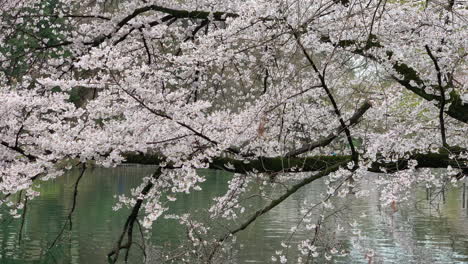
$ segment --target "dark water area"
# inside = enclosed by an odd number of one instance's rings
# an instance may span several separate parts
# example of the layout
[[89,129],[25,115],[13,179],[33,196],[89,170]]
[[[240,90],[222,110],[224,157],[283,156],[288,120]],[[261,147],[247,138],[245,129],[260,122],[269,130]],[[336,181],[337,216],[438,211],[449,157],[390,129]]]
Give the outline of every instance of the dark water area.
[[[53,248],[48,249],[63,228],[72,204],[74,184],[79,174],[78,169],[50,182],[42,182],[38,188],[42,195],[28,203],[25,221],[20,242],[19,235],[21,219],[12,219],[3,211],[0,226],[0,264],[47,263],[89,263],[94,264],[107,263],[106,254],[113,248],[129,212],[126,208],[118,211],[111,210],[117,200],[116,195],[129,194],[130,189],[140,184],[142,177],[149,175],[155,168],[140,166],[132,166],[109,169],[95,168],[87,170],[80,183],[76,208],[72,218],[73,226],[71,231],[66,228],[60,241]],[[468,210],[464,200],[463,183],[438,195],[431,194],[429,203],[425,188],[414,189],[414,197],[404,204],[399,205],[396,212],[379,204],[379,192],[374,190],[372,185],[362,186],[371,192],[370,197],[357,199],[349,204],[346,213],[350,219],[357,219],[361,237],[351,231],[338,237],[350,255],[333,259],[331,263],[369,263],[365,255],[371,248],[374,255],[372,263],[468,263]],[[325,188],[322,181],[311,184],[259,219],[247,229],[239,233],[235,246],[231,254],[230,263],[272,263],[272,257],[281,246],[281,242],[290,239],[293,248],[297,242],[309,237],[311,233],[298,231],[291,237],[291,229],[302,217],[301,210],[304,199],[316,201]],[[228,187],[227,182],[232,176],[215,171],[202,171],[208,180],[201,184],[202,190],[188,195],[177,195],[177,201],[171,203],[170,215],[192,212],[199,221],[211,222],[205,211],[213,204],[213,198],[224,194]],[[157,263],[151,255],[175,247],[186,239],[185,229],[173,220],[160,218],[147,234],[148,263]],[[132,249],[129,263],[144,263],[141,251],[136,245]],[[223,223],[215,222],[209,224],[215,229],[232,228],[237,222]],[[260,200],[250,199],[251,207],[258,207]],[[295,263],[295,254],[288,254],[289,263]],[[468,189],[465,189],[465,202],[468,195]],[[140,237],[136,230],[135,237]]]

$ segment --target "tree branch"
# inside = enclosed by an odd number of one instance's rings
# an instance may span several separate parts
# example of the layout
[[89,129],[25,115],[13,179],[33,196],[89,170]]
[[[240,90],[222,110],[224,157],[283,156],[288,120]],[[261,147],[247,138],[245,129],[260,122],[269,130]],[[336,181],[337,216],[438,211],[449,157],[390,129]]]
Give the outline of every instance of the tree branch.
[[[245,173],[250,172],[267,173],[290,172],[290,173],[301,172],[319,171],[351,159],[351,155],[338,155],[334,156],[318,155],[317,156],[295,157],[286,158],[281,156],[277,157],[259,157],[255,159],[247,160],[242,160],[226,157],[219,157],[213,158],[209,164],[209,169],[221,170],[236,173]],[[376,160],[369,166],[368,171],[379,173],[392,172],[408,168],[408,161],[413,160],[418,162],[417,168],[446,168],[449,166],[462,169],[468,169],[468,160],[456,160],[452,158],[452,155],[467,151],[460,148],[452,147],[453,151],[449,152],[442,148],[439,152],[429,153],[408,153],[406,158],[401,158],[396,161],[385,162],[383,158]],[[127,163],[159,165],[163,163],[164,159],[160,156],[156,154],[126,153],[125,156]]]
[[428,45],[425,45],[425,47],[426,51],[433,62],[437,73],[438,86],[440,94],[440,103],[439,120],[441,133],[441,137],[443,146],[447,146],[446,137],[446,132],[444,118],[444,110],[446,102],[445,97],[445,93],[444,88],[442,82],[442,74],[437,60],[433,54],[432,53]]
[[[284,156],[288,158],[312,151],[314,149],[319,147],[323,147],[329,145],[336,137],[344,131],[344,128],[340,125],[335,131],[331,133],[326,137],[322,139],[309,144],[307,144],[295,150],[289,152]],[[348,124],[346,127],[352,126],[358,123],[360,119],[371,106],[370,102],[365,101],[347,122]]]
[[[135,204],[132,209],[131,213],[128,217],[126,221],[122,232],[117,240],[115,248],[107,254],[108,259],[110,263],[116,263],[118,259],[121,249],[126,249],[125,261],[127,261],[130,249],[131,249],[133,237],[133,229],[134,225],[137,220],[138,214],[143,202],[143,198],[138,198]],[[140,197],[145,197],[154,186],[153,180],[157,180],[160,176],[162,172],[159,166],[153,174],[151,178],[152,178],[143,189],[140,194]],[[127,235],[127,242],[123,245],[123,240],[126,233]]]
[[[440,105],[443,100],[441,96],[430,94],[425,91],[426,86],[415,69],[404,63],[396,62],[391,66],[399,75],[403,76],[403,79],[392,76],[402,86],[428,101],[437,100]],[[321,41],[329,43],[341,48],[351,48],[350,52],[367,58],[380,63],[379,59],[370,54],[366,54],[366,51],[372,48],[386,49],[378,40],[376,36],[372,35],[367,42],[360,42],[353,40],[341,40],[335,43],[332,43],[329,37],[325,36],[321,37]],[[464,103],[460,96],[456,91],[450,92],[450,99],[445,103],[451,103],[447,110],[444,110],[446,114],[457,120],[458,120],[464,123],[468,123],[468,104]],[[393,54],[393,51],[386,51],[387,54],[390,58]],[[413,81],[417,86],[410,84]]]
[[359,160],[359,156],[354,146],[349,128],[346,126],[339,108],[325,80],[325,69],[323,75],[319,70],[312,58],[307,51],[300,41],[300,37],[298,33],[291,27],[292,31],[297,43],[301,49],[307,60],[310,64],[315,72],[318,76],[320,80],[321,84],[334,108],[334,111],[339,120],[340,124],[346,135],[351,151],[355,167],[358,166]]
[[15,146],[10,146],[7,142],[1,141],[0,140],[0,144],[11,150],[15,151],[20,154],[26,157],[28,160],[33,162],[37,160],[37,157],[33,155],[27,154],[23,149],[18,146],[17,145],[19,144],[15,144]]

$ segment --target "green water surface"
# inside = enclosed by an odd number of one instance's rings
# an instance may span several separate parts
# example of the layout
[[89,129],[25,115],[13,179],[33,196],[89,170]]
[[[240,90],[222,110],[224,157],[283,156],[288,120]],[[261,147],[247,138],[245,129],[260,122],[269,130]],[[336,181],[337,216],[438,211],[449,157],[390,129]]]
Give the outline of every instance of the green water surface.
[[[43,182],[38,189],[41,195],[28,203],[21,240],[19,238],[20,219],[10,219],[4,211],[0,229],[0,264],[55,263],[89,263],[94,264],[107,263],[106,255],[113,246],[122,229],[128,210],[123,209],[116,212],[111,209],[116,203],[116,196],[129,193],[130,189],[140,184],[141,178],[153,172],[155,167],[131,166],[108,169],[100,168],[88,169],[80,182],[76,209],[72,217],[73,227],[71,231],[66,228],[60,241],[51,250],[49,247],[63,227],[71,207],[73,195],[73,186],[79,174],[79,170],[74,170],[64,176],[49,182]],[[349,256],[333,259],[334,263],[369,263],[364,256],[367,249],[373,249],[375,256],[372,263],[468,263],[468,231],[467,210],[462,200],[463,194],[463,185],[449,190],[430,205],[426,198],[426,190],[415,190],[416,195],[413,200],[399,207],[397,213],[382,206],[379,201],[379,193],[370,186],[363,186],[371,191],[371,196],[352,203],[345,213],[359,220],[362,236],[356,243],[356,238],[352,234],[342,236],[342,246],[349,251]],[[316,182],[305,188],[259,219],[248,228],[240,233],[230,258],[230,263],[272,263],[272,257],[282,242],[290,238],[293,246],[295,242],[307,238],[311,234],[306,232],[297,232],[292,238],[290,230],[302,216],[300,212],[304,200],[318,200],[318,196],[325,189],[323,182]],[[200,221],[204,221],[218,231],[234,228],[235,222],[224,223],[218,222],[210,223],[205,210],[213,204],[213,198],[224,194],[231,175],[215,171],[202,171],[207,179],[201,186],[203,190],[187,195],[179,195],[177,201],[171,204],[171,209],[168,213],[180,214],[186,212],[193,212]],[[174,248],[186,239],[184,228],[172,220],[162,219],[156,222],[151,232],[145,234],[148,253],[148,263],[157,263],[150,254]],[[129,263],[144,263],[140,249],[136,246],[132,249]],[[252,198],[249,203],[254,207],[262,201]],[[293,252],[288,256],[291,263],[295,263]]]

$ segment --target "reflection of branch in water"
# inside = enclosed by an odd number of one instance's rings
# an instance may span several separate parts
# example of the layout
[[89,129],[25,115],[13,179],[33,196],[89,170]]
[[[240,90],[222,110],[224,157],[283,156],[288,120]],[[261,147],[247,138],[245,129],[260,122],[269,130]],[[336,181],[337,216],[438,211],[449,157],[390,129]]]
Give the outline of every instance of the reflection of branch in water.
[[445,178],[442,185],[439,189],[435,189],[434,195],[431,191],[433,190],[429,189],[429,203],[432,207],[434,201],[436,201],[437,209],[438,211],[439,209],[440,200],[439,198],[437,202],[436,199],[440,197],[442,198],[442,202],[445,203],[445,191],[448,190],[448,184],[450,183],[450,179],[449,178]]
[[135,244],[139,246],[141,248],[142,252],[143,255],[145,259],[147,258],[146,251],[146,246],[144,237],[143,230],[140,223],[138,219],[136,219],[136,222],[139,229],[142,241],[142,245],[139,245],[139,244],[135,242]]
[[[22,239],[22,237],[24,226],[26,216],[27,208],[28,198],[26,194],[25,197],[23,211],[21,217],[21,222],[20,229],[18,235],[18,244],[21,245]],[[20,194],[20,200],[21,198],[21,192]]]
[[[133,243],[133,228],[136,221],[138,224],[137,218],[138,214],[143,202],[143,197],[145,197],[154,186],[153,181],[157,180],[160,176],[162,172],[160,166],[153,174],[151,178],[141,192],[139,197],[136,202],[132,209],[131,213],[128,217],[124,225],[123,231],[121,233],[114,249],[107,254],[108,259],[109,263],[116,263],[118,259],[119,255],[121,249],[126,249],[125,261],[128,261],[129,252]],[[123,244],[125,233],[127,233],[127,243]]]
[[[39,262],[44,263],[51,263],[52,260],[53,262],[53,263],[57,264],[59,263],[56,258],[54,254],[54,252],[44,248],[41,248],[40,254],[41,258],[40,258]],[[44,251],[46,252],[44,255]]]
[[86,165],[82,163],[82,169],[79,176],[76,181],[74,185],[73,199],[71,208],[68,215],[67,220],[64,224],[61,230],[52,243],[49,247],[49,250],[55,246],[61,236],[62,236],[67,224],[69,225],[69,229],[71,232],[72,228],[72,216],[76,207],[76,200],[78,192],[78,185],[80,181],[83,176],[86,169]]

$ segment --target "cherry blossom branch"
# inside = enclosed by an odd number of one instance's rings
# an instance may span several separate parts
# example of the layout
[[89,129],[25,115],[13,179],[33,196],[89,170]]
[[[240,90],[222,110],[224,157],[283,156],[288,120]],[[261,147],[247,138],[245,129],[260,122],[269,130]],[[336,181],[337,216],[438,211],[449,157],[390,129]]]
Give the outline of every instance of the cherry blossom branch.
[[276,109],[280,106],[283,105],[289,100],[296,97],[301,95],[307,92],[316,88],[319,88],[323,86],[321,85],[314,85],[308,88],[298,92],[290,96],[289,96],[282,101],[265,111],[265,113],[269,113]]
[[141,29],[139,29],[140,32],[142,36],[142,40],[144,45],[144,47],[148,57],[148,61],[147,63],[149,66],[152,62],[151,54],[149,48],[148,44],[144,35]]
[[148,144],[159,144],[168,142],[177,140],[191,136],[193,136],[193,134],[187,134],[179,136],[172,138],[168,139],[159,141],[147,142],[145,143]]
[[224,12],[195,11],[180,10],[176,9],[167,8],[162,6],[156,5],[147,6],[135,9],[133,13],[121,20],[116,26],[121,27],[137,16],[143,13],[150,11],[154,11],[167,14],[177,18],[203,19],[201,20],[211,19],[215,21],[224,21],[228,18],[236,18],[240,16],[234,13]]
[[[112,73],[111,71],[111,75],[115,82],[126,94],[132,98],[142,106],[153,114],[159,117],[161,117],[165,119],[173,121],[177,124],[187,129],[193,133],[195,135],[203,139],[204,139],[214,145],[218,145],[218,142],[212,139],[200,132],[188,125],[182,122],[173,119],[173,118],[162,111],[153,109],[147,105],[144,101],[132,93],[123,88],[116,78]],[[239,154],[239,151],[233,148],[228,148],[227,150],[235,154]]]
[[30,161],[36,161],[37,159],[37,157],[33,155],[29,154],[28,154],[21,148],[16,144],[14,145],[16,146],[10,146],[7,142],[1,141],[0,140],[0,144],[11,150],[12,150],[20,154],[25,157]]
[[[404,80],[395,78],[399,83],[409,90],[413,92],[427,100],[436,100],[441,102],[442,97],[437,96],[426,93],[423,88],[416,87],[410,84],[410,81],[414,81],[419,85],[423,85],[423,83],[414,69],[403,63],[395,63],[393,66],[396,71],[404,77]],[[175,17],[182,18],[207,19],[209,14],[213,14],[215,21],[224,17],[236,18],[240,15],[234,13],[216,12],[211,13],[206,11],[196,11],[174,10],[155,6],[153,10],[169,14]],[[451,101],[452,103],[447,111],[447,114],[456,119],[465,123],[468,123],[468,104],[463,104],[460,96],[455,93],[457,92],[451,92]],[[364,49],[358,47],[354,52],[370,58],[369,55],[364,54],[365,50],[376,47],[383,48],[383,47],[376,39],[375,35],[370,32],[369,39],[365,44]],[[353,40],[341,40],[337,46],[344,46],[348,47],[359,43]],[[322,40],[329,42],[329,38],[323,36]],[[153,7],[142,8],[141,11],[148,9],[153,9]]]
[[[201,20],[213,19],[217,21],[224,21],[226,17],[235,18],[240,16],[234,13],[220,12],[177,10],[156,5],[152,5],[133,10],[135,11],[117,23],[116,32],[128,22],[137,16],[149,11],[154,11],[169,14],[160,20],[149,23],[150,27],[172,19],[190,18],[191,19],[203,19]],[[394,76],[395,80],[407,89],[413,92],[419,96],[429,101],[436,100],[441,103],[442,97],[427,93],[424,88],[425,86],[418,74],[416,70],[406,64],[400,62],[396,62],[392,65],[394,70],[403,77],[403,80]],[[371,59],[376,60],[376,58],[364,52],[372,48],[384,49],[385,47],[380,44],[375,35],[371,34],[366,42],[361,43],[355,40],[342,40],[332,44],[344,48],[354,47],[351,51],[355,53]],[[464,104],[460,96],[455,90],[450,93],[450,105],[445,112],[450,116],[464,123],[468,123],[468,104]],[[112,35],[105,35],[84,44],[89,45],[94,47],[100,44]],[[73,42],[70,41],[37,48],[38,49],[56,48],[58,47],[72,44]],[[135,28],[132,28],[118,40],[113,44],[116,44],[124,40]],[[320,40],[331,43],[331,39],[324,35]],[[390,57],[392,52],[387,51]],[[415,82],[417,86],[411,84]],[[304,24],[301,28],[305,28]]]
[[[240,16],[234,13],[222,12],[196,11],[179,10],[175,9],[167,8],[157,5],[151,5],[135,9],[131,14],[125,17],[117,23],[114,32],[115,34],[117,32],[129,22],[136,17],[140,15],[149,11],[155,11],[169,15],[161,19],[166,21],[173,18],[177,18],[182,19],[182,18],[199,19],[206,20],[210,19],[216,21],[224,21],[228,18],[235,18]],[[91,45],[92,47],[96,47],[111,37],[114,33],[98,37],[92,41],[84,44]],[[56,44],[42,47],[42,49],[47,48],[53,48],[70,45],[74,42],[70,41],[66,41],[61,43]],[[115,44],[120,42],[131,32],[129,32],[119,39]],[[157,24],[160,22],[156,22],[152,24]],[[129,30],[133,31],[134,29]]]
[[325,91],[329,99],[333,106],[335,114],[338,118],[342,128],[345,132],[354,162],[354,166],[358,166],[359,156],[354,146],[349,128],[344,121],[340,110],[325,80],[325,72],[321,73],[312,58],[307,51],[300,40],[299,34],[291,27],[292,31],[297,43],[298,44],[307,60],[310,64],[315,72],[318,76],[323,88]]
[[441,137],[443,145],[443,146],[447,146],[446,137],[446,132],[444,118],[444,110],[446,102],[445,97],[445,93],[444,88],[442,82],[442,74],[437,60],[433,54],[432,53],[428,45],[425,45],[425,47],[426,51],[433,62],[435,68],[437,72],[438,87],[440,92],[440,103],[439,120],[441,133]]
[[[159,20],[148,23],[149,28],[150,27],[153,27],[169,21],[177,19],[170,15],[164,17]],[[143,25],[137,28],[133,27],[134,28],[128,29],[130,30],[116,41],[112,44],[116,45],[125,40],[135,29],[142,30],[145,26]]]
[[[144,198],[154,186],[153,181],[158,180],[162,173],[161,168],[162,167],[158,167],[158,168],[153,174],[151,178],[143,189],[140,193],[140,195],[132,209],[131,213],[128,217],[126,221],[122,232],[119,237],[113,250],[108,253],[107,256],[110,263],[116,263],[118,259],[121,249],[126,249],[125,261],[127,261],[132,244],[133,236],[133,228],[138,216],[139,211],[143,203]],[[124,245],[123,242],[126,233],[127,235],[127,240]]]
[[[218,11],[212,12],[199,10],[195,11],[181,10],[167,8],[157,5],[151,5],[136,9],[130,14],[117,23],[114,32],[116,32],[134,18],[149,11],[159,12],[168,15],[161,19],[161,22],[167,21],[171,19],[179,19],[183,18],[221,21],[225,21],[226,18],[237,18],[240,14]],[[392,65],[394,70],[403,77],[403,80],[394,76],[395,80],[407,89],[413,92],[419,96],[429,101],[436,100],[441,102],[442,97],[427,93],[424,88],[425,86],[418,74],[416,70],[406,64],[400,62],[396,62]],[[386,48],[379,43],[376,36],[371,33],[367,41],[362,43],[355,40],[343,40],[332,44],[345,48],[354,47],[351,51],[362,56],[376,60],[376,58],[364,52],[372,48],[377,48],[382,49]],[[445,112],[450,116],[464,123],[468,123],[468,104],[464,104],[460,96],[455,90],[450,93],[450,105]],[[84,43],[85,45],[98,46],[112,35],[99,36],[92,41]],[[65,42],[37,48],[37,50],[42,49],[55,48],[72,44],[72,41]],[[116,44],[124,40],[135,28],[132,28],[118,40],[113,44]],[[331,42],[330,38],[324,36],[320,39],[324,42]],[[149,24],[152,26],[159,24],[159,20]],[[299,28],[305,28],[309,21]],[[388,51],[389,57],[394,52]],[[411,82],[415,82],[417,86],[411,84]]]
[[[324,147],[328,145],[340,134],[345,130],[341,124],[335,131],[331,133],[326,137],[322,139],[305,145],[299,148],[289,152],[284,156],[288,158],[299,155],[304,153],[309,152],[319,147]],[[372,105],[366,100],[346,123],[349,123],[345,127],[350,127],[358,123],[360,119]]]
[[[396,62],[392,64],[393,69],[404,78],[399,78],[395,76],[392,76],[398,83],[410,91],[428,101],[436,100],[440,103],[443,97],[432,94],[426,93],[426,86],[416,70],[407,64],[400,62]],[[359,42],[351,39],[345,40],[341,40],[337,42],[332,42],[329,37],[325,36],[321,37],[322,42],[330,43],[341,48],[353,48],[349,51],[353,53],[380,63],[381,61],[373,55],[367,53],[367,51],[373,48],[384,49],[386,48],[380,43],[375,35],[372,35],[367,42]],[[453,118],[464,123],[468,123],[468,104],[464,104],[462,99],[456,91],[451,91],[449,102],[451,103],[447,110],[443,111]],[[393,56],[393,51],[387,50],[386,52],[389,57]]]

